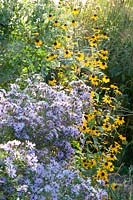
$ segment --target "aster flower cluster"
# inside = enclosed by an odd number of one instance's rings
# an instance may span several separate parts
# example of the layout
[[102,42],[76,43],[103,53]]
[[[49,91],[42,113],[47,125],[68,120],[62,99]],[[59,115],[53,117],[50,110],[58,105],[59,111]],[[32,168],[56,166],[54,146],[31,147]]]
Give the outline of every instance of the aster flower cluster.
[[74,81],[69,84],[71,88],[70,92],[63,90],[58,86],[53,87],[49,86],[41,80],[40,81],[39,76],[35,75],[33,80],[28,79],[28,84],[25,89],[21,89],[17,83],[11,85],[11,90],[7,92],[1,90],[0,109],[0,126],[1,130],[5,135],[11,133],[7,133],[5,127],[9,127],[14,133],[15,138],[22,140],[29,140],[34,142],[37,146],[37,148],[41,149],[47,146],[52,157],[53,153],[59,160],[69,158],[75,153],[71,146],[71,140],[74,139],[79,138],[81,134],[78,128],[79,125],[82,125],[82,117],[84,112],[87,112],[90,106],[90,88],[81,81]]
[[[92,186],[90,178],[85,179],[80,176],[78,171],[73,167],[69,166],[67,162],[64,161],[60,163],[52,159],[43,160],[39,159],[38,155],[40,155],[40,151],[36,149],[34,144],[28,141],[22,142],[15,140],[0,145],[0,152],[3,152],[2,164],[2,168],[3,168],[0,180],[0,185],[2,189],[2,194],[1,198],[5,199],[6,196],[10,200],[16,199],[27,200],[42,200],[49,199],[54,200],[63,199],[61,200],[83,199],[87,200],[90,199],[97,199],[99,200],[103,198],[107,198],[107,194],[104,190],[99,188],[95,189]],[[43,153],[47,159],[48,157],[47,150],[44,150]]]

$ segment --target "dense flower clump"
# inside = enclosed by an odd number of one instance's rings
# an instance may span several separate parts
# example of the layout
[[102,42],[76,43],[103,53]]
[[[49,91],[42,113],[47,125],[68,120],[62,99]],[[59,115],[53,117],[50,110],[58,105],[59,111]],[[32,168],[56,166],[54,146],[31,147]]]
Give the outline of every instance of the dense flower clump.
[[6,196],[9,200],[13,200],[19,199],[24,200],[44,200],[49,199],[54,200],[63,199],[61,200],[84,199],[86,200],[91,199],[98,199],[107,198],[107,194],[104,190],[99,188],[95,189],[92,187],[90,178],[86,179],[82,178],[77,170],[69,166],[67,162],[64,161],[60,163],[53,159],[49,159],[47,151],[43,151],[43,154],[47,159],[43,160],[37,158],[40,153],[36,148],[34,144],[28,141],[24,143],[17,140],[14,140],[0,145],[0,150],[4,152],[3,159],[2,158],[3,175],[0,179],[0,185],[3,191],[2,198]]
[[49,86],[38,78],[37,77],[35,82],[29,79],[28,84],[25,89],[21,90],[18,84],[12,84],[11,87],[12,89],[6,93],[1,92],[0,109],[1,114],[0,117],[0,125],[1,131],[3,128],[3,134],[7,134],[7,129],[4,129],[4,127],[8,127],[13,130],[15,138],[22,140],[29,140],[35,142],[35,143],[39,149],[47,147],[51,153],[55,154],[59,160],[66,158],[70,158],[74,152],[71,146],[70,141],[80,137],[81,133],[77,127],[82,125],[82,117],[85,112],[88,112],[90,105],[90,88],[81,81],[74,81],[70,83],[71,90],[68,92],[64,90],[61,90],[61,87],[53,87]]

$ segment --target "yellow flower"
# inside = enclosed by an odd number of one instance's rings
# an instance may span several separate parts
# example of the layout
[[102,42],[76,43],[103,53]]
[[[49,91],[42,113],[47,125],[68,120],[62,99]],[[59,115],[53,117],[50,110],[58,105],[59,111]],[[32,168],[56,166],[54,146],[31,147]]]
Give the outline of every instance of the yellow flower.
[[109,91],[111,89],[108,87],[99,87],[103,90]]
[[64,57],[69,58],[72,56],[72,52],[68,50],[65,50]]
[[91,47],[97,47],[97,41],[95,40],[91,41],[89,42],[91,43],[89,43]]
[[101,34],[101,38],[106,39],[108,39],[108,37],[106,33],[102,33],[104,34]]
[[119,95],[123,94],[122,93],[119,89],[117,89],[113,91],[115,92],[115,93]]
[[99,61],[99,65],[100,69],[104,70],[108,67],[106,63],[104,62]]
[[86,59],[81,63],[85,66],[88,67],[90,64],[90,62]]
[[95,93],[96,92],[92,91],[90,93],[91,98],[94,98],[95,97]]
[[122,141],[126,141],[126,137],[122,136],[124,135],[119,135],[119,137]]
[[97,171],[97,176],[98,180],[102,180],[107,181],[108,179],[108,175],[107,171],[101,168],[100,167]]
[[66,41],[70,41],[72,38],[72,36],[68,35],[66,37]]
[[88,164],[90,163],[86,161],[88,160],[82,160],[82,166],[86,169],[88,169],[90,164]]
[[110,118],[107,114],[103,120],[104,123],[108,122],[110,119]]
[[49,13],[48,20],[51,20],[55,18],[55,16],[54,16],[50,14]]
[[80,61],[84,60],[84,53],[81,53],[79,52],[76,57],[77,60]]
[[38,47],[40,47],[42,45],[42,41],[37,39],[35,42],[35,46]]
[[121,125],[125,123],[124,118],[124,117],[117,116],[115,120],[115,124],[117,125]]
[[91,65],[95,67],[99,66],[99,59],[97,58],[95,59],[91,62],[93,64]]
[[90,134],[93,136],[95,136],[99,137],[101,134],[99,130],[96,129],[92,130],[94,129],[90,130]]
[[106,124],[105,122],[102,126],[103,129],[108,132],[111,131],[112,128],[111,124]]
[[117,89],[119,88],[115,85],[117,84],[112,84],[109,86],[113,89]]
[[38,36],[39,34],[39,32],[34,32],[33,34],[34,36]]
[[91,16],[92,21],[93,20],[97,20],[98,18],[97,14],[93,14],[95,15]]
[[107,153],[106,158],[108,161],[112,161],[117,160],[116,156],[113,154],[108,154]]
[[105,84],[106,83],[110,82],[110,80],[107,76],[103,76],[102,80]]
[[112,102],[112,100],[110,96],[106,95],[104,95],[103,100],[103,102],[109,104],[109,106]]
[[113,162],[108,161],[110,162],[105,161],[107,162],[102,163],[103,168],[104,168],[110,171],[110,172],[114,171],[114,167],[112,163]]
[[55,43],[54,41],[54,49],[57,49],[61,47],[61,43],[60,43],[56,41]]
[[60,22],[59,22],[56,20],[53,25],[56,27],[60,26]]
[[91,41],[94,41],[98,39],[96,34],[95,34],[90,37],[92,38],[87,38]]
[[55,86],[57,82],[54,78],[53,80],[50,80],[48,81],[49,85],[54,86]]
[[108,50],[104,48],[103,49],[99,51],[99,53],[108,55]]
[[95,75],[91,75],[89,79],[93,85],[98,85],[99,84],[99,80],[97,76]]
[[[109,182],[108,181],[104,181],[104,185],[107,187],[109,187]],[[110,200],[112,199],[107,199]],[[106,199],[105,198],[105,200],[106,200]]]
[[80,74],[81,70],[80,67],[74,64],[74,65],[71,66],[71,68],[73,71],[74,72],[77,74]]
[[63,78],[64,75],[63,72],[59,71],[61,72],[58,72],[58,76],[59,78]]
[[72,20],[71,26],[72,25],[74,27],[78,25],[78,22],[76,20]]
[[59,56],[56,54],[52,54],[46,57],[47,62],[48,61],[50,61],[57,58]]
[[87,115],[86,115],[88,123],[89,122],[93,119],[95,118],[95,114],[93,113],[91,113]]
[[79,9],[74,8],[72,12],[73,15],[78,15],[79,13]]
[[82,123],[84,123],[82,125],[83,127],[87,127],[87,123],[88,124],[86,119],[84,119]]
[[107,60],[108,58],[107,54],[99,53],[98,53],[100,57],[104,60]]
[[96,27],[92,29],[94,32],[99,33],[101,30],[97,27]]
[[118,184],[114,183],[112,183],[111,186],[112,189],[115,190],[118,188]]
[[112,145],[110,145],[109,149],[111,153],[117,153],[121,150],[119,149],[122,149],[119,143],[116,142]]
[[95,159],[90,159],[92,160],[89,160],[88,166],[91,168],[95,166],[97,163]]
[[91,160],[90,161],[92,166],[95,166],[97,162],[95,161],[97,160],[93,159]]
[[65,23],[62,27],[63,30],[67,30],[68,29],[68,25],[66,24]]

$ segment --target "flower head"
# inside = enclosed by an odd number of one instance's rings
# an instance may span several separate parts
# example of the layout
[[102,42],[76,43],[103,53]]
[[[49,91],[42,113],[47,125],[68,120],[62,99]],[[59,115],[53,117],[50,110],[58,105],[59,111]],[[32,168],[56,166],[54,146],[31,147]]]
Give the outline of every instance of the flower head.
[[37,39],[35,42],[35,46],[38,47],[40,47],[42,44],[42,40]]

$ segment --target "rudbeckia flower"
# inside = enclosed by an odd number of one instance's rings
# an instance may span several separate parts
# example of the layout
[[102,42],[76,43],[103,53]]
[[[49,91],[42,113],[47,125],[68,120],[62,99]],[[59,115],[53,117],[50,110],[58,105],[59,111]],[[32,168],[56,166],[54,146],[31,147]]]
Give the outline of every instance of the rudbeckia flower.
[[108,58],[107,54],[104,54],[99,52],[98,54],[103,60],[107,60]]
[[112,84],[109,86],[113,89],[117,89],[119,88],[115,85],[117,84]]
[[65,50],[64,57],[69,58],[72,56],[72,52],[68,50]]
[[115,154],[119,152],[120,150],[121,149],[122,149],[119,143],[115,142],[115,144],[111,145],[110,145],[109,149],[111,153],[115,153]]
[[96,67],[99,66],[99,61],[101,61],[97,58],[92,61],[92,66]]
[[99,80],[97,76],[95,75],[91,75],[89,79],[93,85],[98,85],[99,84]]
[[108,131],[106,132],[111,131],[112,127],[111,124],[105,124],[107,123],[103,124],[102,129],[103,127],[104,131]]
[[55,43],[54,41],[54,49],[57,49],[61,47],[61,43],[60,43],[56,41]]
[[99,61],[99,65],[100,69],[104,70],[108,68],[107,64],[104,62]]
[[42,44],[42,40],[37,39],[35,42],[35,46],[38,47],[40,47]]
[[102,180],[107,181],[108,179],[108,174],[106,170],[99,168],[97,172],[97,176],[98,180]]
[[90,165],[89,162],[88,163],[85,159],[84,161],[83,159],[82,164],[85,169],[88,169]]
[[125,141],[126,141],[126,137],[122,136],[124,135],[119,135],[120,140]]
[[107,161],[103,163],[102,162],[102,167],[110,171],[110,172],[114,171],[114,165],[111,163],[113,162]]
[[102,33],[100,37],[104,39],[108,39],[109,38],[107,34],[105,33],[103,33],[103,35]]
[[125,123],[124,118],[124,117],[117,116],[115,120],[115,124],[120,125],[124,124]]
[[98,18],[97,14],[93,14],[95,15],[91,16],[92,21],[93,20],[97,20]]
[[69,25],[66,24],[62,25],[62,29],[65,30],[69,29],[68,28],[68,26]]
[[87,67],[91,64],[90,63],[86,58],[82,63],[82,65]]
[[95,40],[91,41],[89,42],[91,43],[89,43],[91,47],[97,47],[97,41]]
[[102,80],[105,84],[106,83],[110,82],[110,80],[107,76],[103,76]]
[[54,16],[50,14],[49,13],[48,20],[52,20],[56,17]]
[[47,61],[50,61],[57,58],[59,56],[56,54],[52,54],[46,57]]
[[103,103],[109,104],[109,106],[112,102],[112,98],[110,96],[106,95],[104,95],[103,99]]
[[71,25],[74,27],[78,25],[78,22],[74,20],[73,19]]
[[69,35],[65,36],[66,40],[66,41],[70,41],[72,38],[72,36]]
[[108,55],[108,50],[104,48],[103,49],[99,51],[99,53]]
[[97,27],[92,29],[94,32],[99,33],[101,30]]
[[72,12],[73,15],[78,15],[79,13],[79,9],[74,8]]
[[106,158],[108,161],[112,161],[117,160],[116,156],[113,154],[108,154],[107,156],[106,154]]
[[60,26],[60,22],[59,22],[56,20],[53,25],[56,27]]
[[115,190],[118,188],[118,184],[114,183],[112,183],[111,186],[112,189]]
[[113,91],[115,92],[115,93],[119,95],[121,95],[123,93],[119,90],[117,89]]
[[79,52],[76,57],[77,60],[80,61],[84,60],[84,53],[81,53]]
[[54,86],[55,86],[57,82],[54,78],[53,80],[50,80],[48,81],[49,85]]

